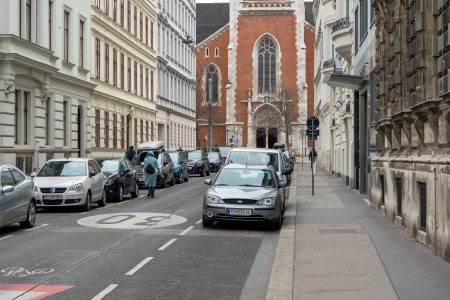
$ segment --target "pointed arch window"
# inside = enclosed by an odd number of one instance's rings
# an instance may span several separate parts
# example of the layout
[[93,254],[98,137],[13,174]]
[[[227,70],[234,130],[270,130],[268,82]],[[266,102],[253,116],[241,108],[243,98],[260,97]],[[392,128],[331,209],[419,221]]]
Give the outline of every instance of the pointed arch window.
[[209,47],[205,48],[205,57],[209,57],[210,56],[209,53],[209,48],[207,48]]
[[275,44],[269,37],[265,37],[261,42],[258,47],[258,91],[262,93],[271,93],[275,91],[276,83],[276,48]]
[[211,83],[212,93],[212,103],[217,103],[219,99],[219,73],[218,68],[214,65],[209,65],[206,70],[206,101],[209,101],[209,90],[210,86],[208,83],[210,78],[211,80],[212,78],[212,85]]

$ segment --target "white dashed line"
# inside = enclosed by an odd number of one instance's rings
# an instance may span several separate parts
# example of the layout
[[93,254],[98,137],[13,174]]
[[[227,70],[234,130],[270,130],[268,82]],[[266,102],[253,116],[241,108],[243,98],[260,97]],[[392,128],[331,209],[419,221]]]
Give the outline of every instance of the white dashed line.
[[198,224],[202,223],[202,219],[200,219],[200,220],[195,223]]
[[167,242],[167,243],[158,249],[160,251],[164,250],[176,241],[178,239],[171,239],[171,240]]
[[194,228],[194,226],[190,226],[178,235],[180,235],[180,236],[184,235],[188,232]]
[[38,226],[25,230],[26,231],[33,231],[49,225],[50,224],[43,224],[39,226]]
[[153,259],[153,257],[147,257],[132,269],[124,275],[132,275]]
[[93,298],[91,299],[94,300],[98,300],[102,299],[108,294],[114,290],[118,285],[119,284],[111,284],[101,292]]
[[10,235],[8,236],[7,236],[0,238],[0,240],[3,240],[14,236],[15,235]]

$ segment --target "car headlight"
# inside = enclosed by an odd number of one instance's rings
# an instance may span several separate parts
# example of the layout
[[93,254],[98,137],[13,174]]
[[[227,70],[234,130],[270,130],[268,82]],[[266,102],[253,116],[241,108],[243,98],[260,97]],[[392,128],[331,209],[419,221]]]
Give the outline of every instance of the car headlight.
[[266,198],[262,199],[257,202],[257,205],[266,206],[273,206],[275,204],[276,198],[274,197],[269,197],[271,198]]
[[105,185],[110,185],[114,183],[114,180],[112,179],[108,179],[105,181]]
[[81,183],[77,184],[76,184],[70,187],[69,187],[68,191],[80,192],[83,191],[83,184]]
[[219,197],[212,195],[207,195],[207,203],[218,204],[224,204],[224,201]]
[[196,164],[197,167],[201,167],[202,165],[202,161],[198,161]]

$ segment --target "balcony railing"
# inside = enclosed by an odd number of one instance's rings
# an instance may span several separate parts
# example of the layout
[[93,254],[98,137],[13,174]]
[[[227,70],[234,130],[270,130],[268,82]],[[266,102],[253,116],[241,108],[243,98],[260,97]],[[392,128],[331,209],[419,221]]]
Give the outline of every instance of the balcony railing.
[[323,61],[323,69],[334,67],[334,59],[328,59],[330,60]]
[[349,17],[345,17],[345,18],[340,19],[334,22],[332,29],[332,33],[336,31],[344,28],[348,28],[350,26],[350,22]]

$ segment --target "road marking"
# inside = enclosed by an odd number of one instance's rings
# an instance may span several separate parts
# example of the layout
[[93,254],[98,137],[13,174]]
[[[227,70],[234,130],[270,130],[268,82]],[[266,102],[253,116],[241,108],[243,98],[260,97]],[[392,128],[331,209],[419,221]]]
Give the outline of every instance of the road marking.
[[54,285],[44,285],[22,284],[0,284],[0,299],[11,299],[32,300],[43,299],[56,294],[64,291],[73,287],[74,286]]
[[111,284],[101,292],[93,298],[91,299],[94,300],[99,300],[103,298],[108,294],[114,290],[118,285],[119,284]]
[[160,251],[164,250],[176,241],[178,239],[171,239],[171,240],[167,242],[167,243],[158,249]]
[[0,240],[3,240],[14,236],[15,235],[10,235],[8,236],[7,236],[0,238]]
[[82,215],[87,214],[91,211],[87,211],[79,214],[81,214]]
[[189,227],[179,234],[180,236],[181,234],[181,236],[186,234],[188,232],[194,228],[194,226],[189,226]]
[[132,269],[124,275],[132,275],[153,259],[153,257],[147,257]]
[[30,229],[24,230],[27,231],[33,231],[49,225],[50,224],[42,224],[42,225],[34,227]]
[[116,213],[95,215],[79,219],[77,223],[83,226],[106,229],[130,229],[134,230],[151,228],[151,229],[171,226],[185,223],[187,219],[178,215],[161,213],[148,213],[126,212],[124,213]]
[[195,223],[198,224],[202,223],[202,219],[200,219],[200,220]]

